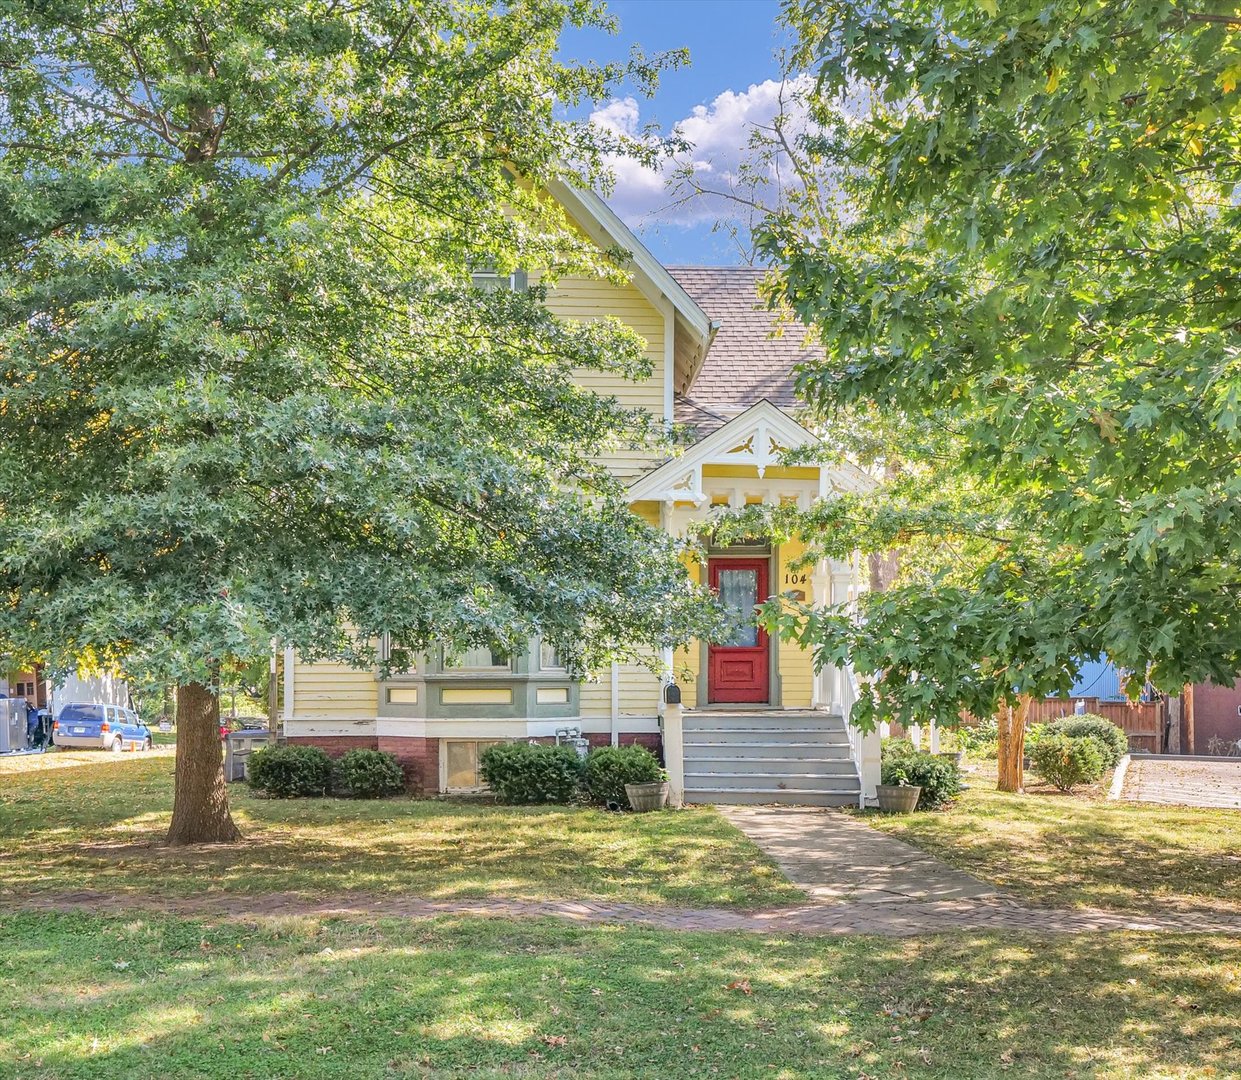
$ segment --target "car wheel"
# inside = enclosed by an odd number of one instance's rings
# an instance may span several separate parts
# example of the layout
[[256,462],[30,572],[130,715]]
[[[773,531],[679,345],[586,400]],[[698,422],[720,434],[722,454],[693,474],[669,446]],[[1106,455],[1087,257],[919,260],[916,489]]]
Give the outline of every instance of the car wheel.
[[123,739],[119,734],[111,744],[111,749],[113,753],[121,753],[123,750]]
[[142,751],[147,752],[151,751],[153,747],[153,743],[151,737],[148,736],[144,741],[141,747]]

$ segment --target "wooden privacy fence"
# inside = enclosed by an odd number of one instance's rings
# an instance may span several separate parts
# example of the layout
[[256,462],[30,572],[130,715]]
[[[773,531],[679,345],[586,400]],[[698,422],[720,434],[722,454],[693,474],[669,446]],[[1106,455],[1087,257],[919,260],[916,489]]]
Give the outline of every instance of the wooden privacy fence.
[[1126,701],[1108,701],[1088,697],[1084,698],[1049,698],[1032,701],[1026,724],[1040,723],[1073,715],[1078,701],[1084,702],[1086,712],[1104,717],[1123,729],[1128,737],[1130,751],[1157,753],[1162,751],[1165,731],[1166,701],[1130,703]]

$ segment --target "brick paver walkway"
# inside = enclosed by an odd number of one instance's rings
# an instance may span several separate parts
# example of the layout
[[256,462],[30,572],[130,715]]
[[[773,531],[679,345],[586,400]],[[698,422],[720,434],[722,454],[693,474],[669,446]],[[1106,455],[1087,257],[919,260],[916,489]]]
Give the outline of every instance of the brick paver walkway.
[[960,931],[1028,932],[1041,934],[1140,931],[1241,934],[1241,914],[1206,911],[1130,914],[1091,909],[1054,910],[1028,907],[994,888],[838,811],[780,807],[726,807],[721,812],[766,850],[811,898],[806,904],[756,911],[645,906],[604,901],[480,899],[436,900],[351,893],[320,901],[289,893],[252,896],[210,894],[188,897],[113,895],[92,890],[2,898],[5,909],[96,912],[122,906],[125,910],[209,918],[261,919],[284,916],[424,919],[456,915],[519,919],[549,917],[587,924],[619,924],[679,931],[722,931],[788,934],[912,936]]
[[[125,895],[125,910],[195,917],[223,917],[258,920],[286,916],[425,919],[457,915],[519,919],[549,917],[580,923],[635,925],[675,931],[723,931],[786,934],[911,936],[969,930],[1051,934],[1130,930],[1188,933],[1241,933],[1241,916],[1205,912],[1138,915],[1092,910],[1059,911],[1029,908],[1005,899],[910,901],[894,903],[815,903],[754,912],[643,906],[601,901],[438,900],[351,895],[320,901],[287,894],[174,898]],[[30,911],[100,911],[119,900],[109,894],[87,890],[24,898],[19,906]],[[18,905],[5,898],[8,910]]]
[[1217,760],[1183,759],[1164,757],[1144,757],[1135,755],[1131,758],[1122,792],[1122,798],[1131,801],[1200,807],[1241,809],[1241,758],[1222,758]]

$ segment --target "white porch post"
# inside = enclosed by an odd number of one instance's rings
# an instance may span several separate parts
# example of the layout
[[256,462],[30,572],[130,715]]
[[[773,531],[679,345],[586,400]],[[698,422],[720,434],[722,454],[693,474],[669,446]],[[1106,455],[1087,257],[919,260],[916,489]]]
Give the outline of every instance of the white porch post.
[[933,719],[929,721],[929,748],[931,753],[936,754],[940,752],[940,734],[938,726]]
[[[825,667],[814,674],[812,681],[811,707],[833,709],[839,705],[840,699],[837,685],[838,673],[836,667]],[[816,609],[824,610],[830,605],[831,583],[827,560],[820,560],[815,566],[811,579],[813,604]]]
[[908,732],[909,739],[913,744],[915,750],[921,750],[922,738],[922,728],[920,724],[914,724],[909,727]]
[[674,703],[665,703],[662,716],[664,761],[669,783],[669,804],[674,807],[682,807],[684,799],[684,774],[682,704],[678,701]]
[[862,805],[873,803],[877,800],[876,786],[881,782],[881,739],[878,728],[862,735],[861,750],[858,766],[860,776]]

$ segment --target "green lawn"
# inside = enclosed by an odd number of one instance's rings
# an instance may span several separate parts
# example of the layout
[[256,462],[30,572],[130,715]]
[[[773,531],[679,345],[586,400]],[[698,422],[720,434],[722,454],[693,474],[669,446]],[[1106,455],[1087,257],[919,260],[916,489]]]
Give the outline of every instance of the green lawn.
[[866,821],[1018,896],[1052,907],[1091,906],[1132,911],[1205,907],[1233,911],[1241,910],[1241,812],[1148,805],[1062,795],[1042,787],[1019,797],[994,791],[994,778],[971,778],[972,786],[955,805],[945,811],[892,816],[865,812]]
[[247,838],[238,846],[170,851],[161,843],[171,810],[173,758],[164,754],[103,760],[101,754],[82,766],[5,773],[0,779],[0,898],[85,888],[117,893],[178,895],[285,892],[316,898],[344,893],[409,894],[431,898],[478,897],[615,899],[644,904],[762,907],[804,899],[761,852],[711,808],[632,816],[575,808],[512,808],[432,801],[265,800],[251,797],[243,784],[229,786],[235,815]]
[[1100,1077],[1112,1078],[1236,1076],[1241,1072],[1241,942],[1219,938],[1108,935],[1006,940],[982,935],[905,941],[873,939],[779,939],[465,919],[399,924],[287,919],[254,926],[147,918],[133,909],[106,919],[32,914],[0,916],[0,1076],[33,1080],[140,1077],[502,1077],[613,1080],[634,1077],[840,1078]]

